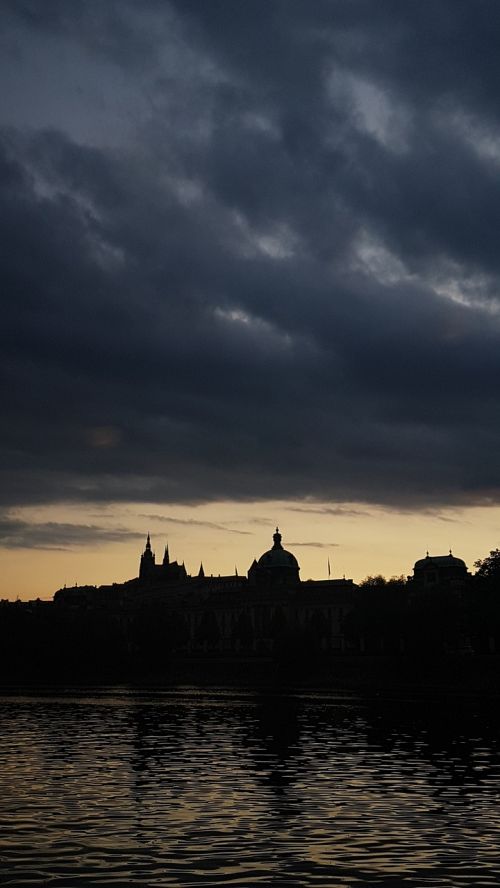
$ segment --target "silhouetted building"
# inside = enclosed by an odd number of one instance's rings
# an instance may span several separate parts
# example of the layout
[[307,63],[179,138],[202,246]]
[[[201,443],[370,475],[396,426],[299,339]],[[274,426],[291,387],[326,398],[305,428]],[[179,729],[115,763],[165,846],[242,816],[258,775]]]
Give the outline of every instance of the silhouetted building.
[[146,583],[156,583],[161,582],[168,583],[181,582],[187,579],[187,574],[184,564],[180,565],[176,561],[170,562],[168,546],[165,547],[162,563],[157,565],[155,561],[155,553],[152,551],[149,532],[148,534],[145,549],[141,556],[139,572],[139,579]]
[[287,644],[311,642],[320,650],[340,650],[344,647],[343,618],[352,605],[355,586],[352,580],[343,579],[300,582],[299,565],[294,555],[283,548],[281,535],[277,527],[273,537],[273,546],[251,565],[247,577],[231,576],[206,577],[202,564],[197,576],[188,576],[184,566],[170,560],[167,547],[162,563],[157,566],[149,534],[140,561],[138,577],[121,584],[101,587],[78,587],[61,589],[53,596],[57,605],[73,611],[81,610],[114,616],[126,634],[129,626],[142,614],[158,627],[163,627],[165,642],[173,652],[243,652],[266,655]]
[[299,566],[295,556],[284,549],[281,543],[282,537],[277,527],[273,537],[273,547],[262,555],[258,560],[253,562],[248,572],[249,582],[254,585],[274,587],[284,585],[290,588],[295,588],[300,584],[299,573]]
[[413,577],[410,578],[414,592],[427,591],[437,588],[447,588],[459,591],[464,588],[470,575],[463,560],[453,556],[451,550],[448,555],[430,556],[428,552],[426,557],[418,560],[414,566]]
[[272,547],[251,564],[247,576],[207,576],[201,563],[196,576],[189,576],[183,564],[171,560],[167,546],[161,563],[157,564],[148,534],[135,579],[104,586],[76,586],[57,590],[53,602],[0,602],[0,664],[14,672],[48,667],[58,671],[62,661],[76,673],[80,669],[99,670],[164,668],[170,657],[204,657],[285,658],[287,662],[301,664],[311,653],[348,651],[364,653],[476,652],[494,651],[500,638],[497,597],[489,587],[473,581],[463,560],[452,555],[427,556],[417,561],[408,582],[385,582],[359,587],[346,578],[301,581],[298,559],[283,547],[281,534],[276,527]]

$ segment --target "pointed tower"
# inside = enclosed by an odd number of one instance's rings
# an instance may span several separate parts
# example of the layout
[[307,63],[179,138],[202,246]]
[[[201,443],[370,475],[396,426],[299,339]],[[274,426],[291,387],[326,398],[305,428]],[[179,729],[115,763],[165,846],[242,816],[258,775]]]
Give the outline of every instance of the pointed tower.
[[150,578],[154,574],[155,564],[155,556],[151,548],[150,534],[148,533],[145,549],[141,556],[140,563],[139,578],[142,579]]
[[198,574],[198,578],[204,578],[205,576],[205,574],[202,562],[201,561]]
[[170,564],[169,552],[168,543],[165,547],[163,561],[163,565],[166,566]]

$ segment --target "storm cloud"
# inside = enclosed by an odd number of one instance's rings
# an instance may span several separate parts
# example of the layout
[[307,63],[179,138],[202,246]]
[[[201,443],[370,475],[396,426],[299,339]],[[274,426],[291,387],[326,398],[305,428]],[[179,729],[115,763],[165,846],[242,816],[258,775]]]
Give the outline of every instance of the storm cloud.
[[439,0],[428,4],[383,0],[295,0],[128,2],[10,0],[2,4],[2,76],[7,88],[0,102],[0,232],[2,381],[1,504],[4,508],[36,503],[132,501],[171,503],[275,498],[362,502],[424,508],[499,501],[500,234],[500,9],[496,0]]

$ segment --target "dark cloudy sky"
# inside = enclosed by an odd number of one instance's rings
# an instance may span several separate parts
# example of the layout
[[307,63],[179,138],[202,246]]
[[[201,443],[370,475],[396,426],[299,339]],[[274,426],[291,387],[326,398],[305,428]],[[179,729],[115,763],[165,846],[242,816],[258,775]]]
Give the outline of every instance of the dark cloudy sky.
[[[497,504],[500,498],[500,291],[500,4],[495,0],[102,0],[2,0],[0,15],[0,235],[2,318],[1,540],[29,546],[29,524],[21,510],[81,503],[82,507],[153,503],[169,507],[232,501],[353,502],[406,511]],[[49,520],[32,538],[51,534]],[[92,537],[92,521],[81,536]]]

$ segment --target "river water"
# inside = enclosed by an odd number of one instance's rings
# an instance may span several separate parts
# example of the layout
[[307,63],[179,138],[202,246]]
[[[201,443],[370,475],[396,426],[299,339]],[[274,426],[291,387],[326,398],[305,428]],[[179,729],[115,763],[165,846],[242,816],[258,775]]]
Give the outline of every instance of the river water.
[[7,693],[0,697],[0,885],[101,886],[329,886],[491,886],[500,884],[500,748],[497,704],[453,695],[414,699],[401,695],[388,699],[344,693],[178,688],[151,691],[116,688]]

